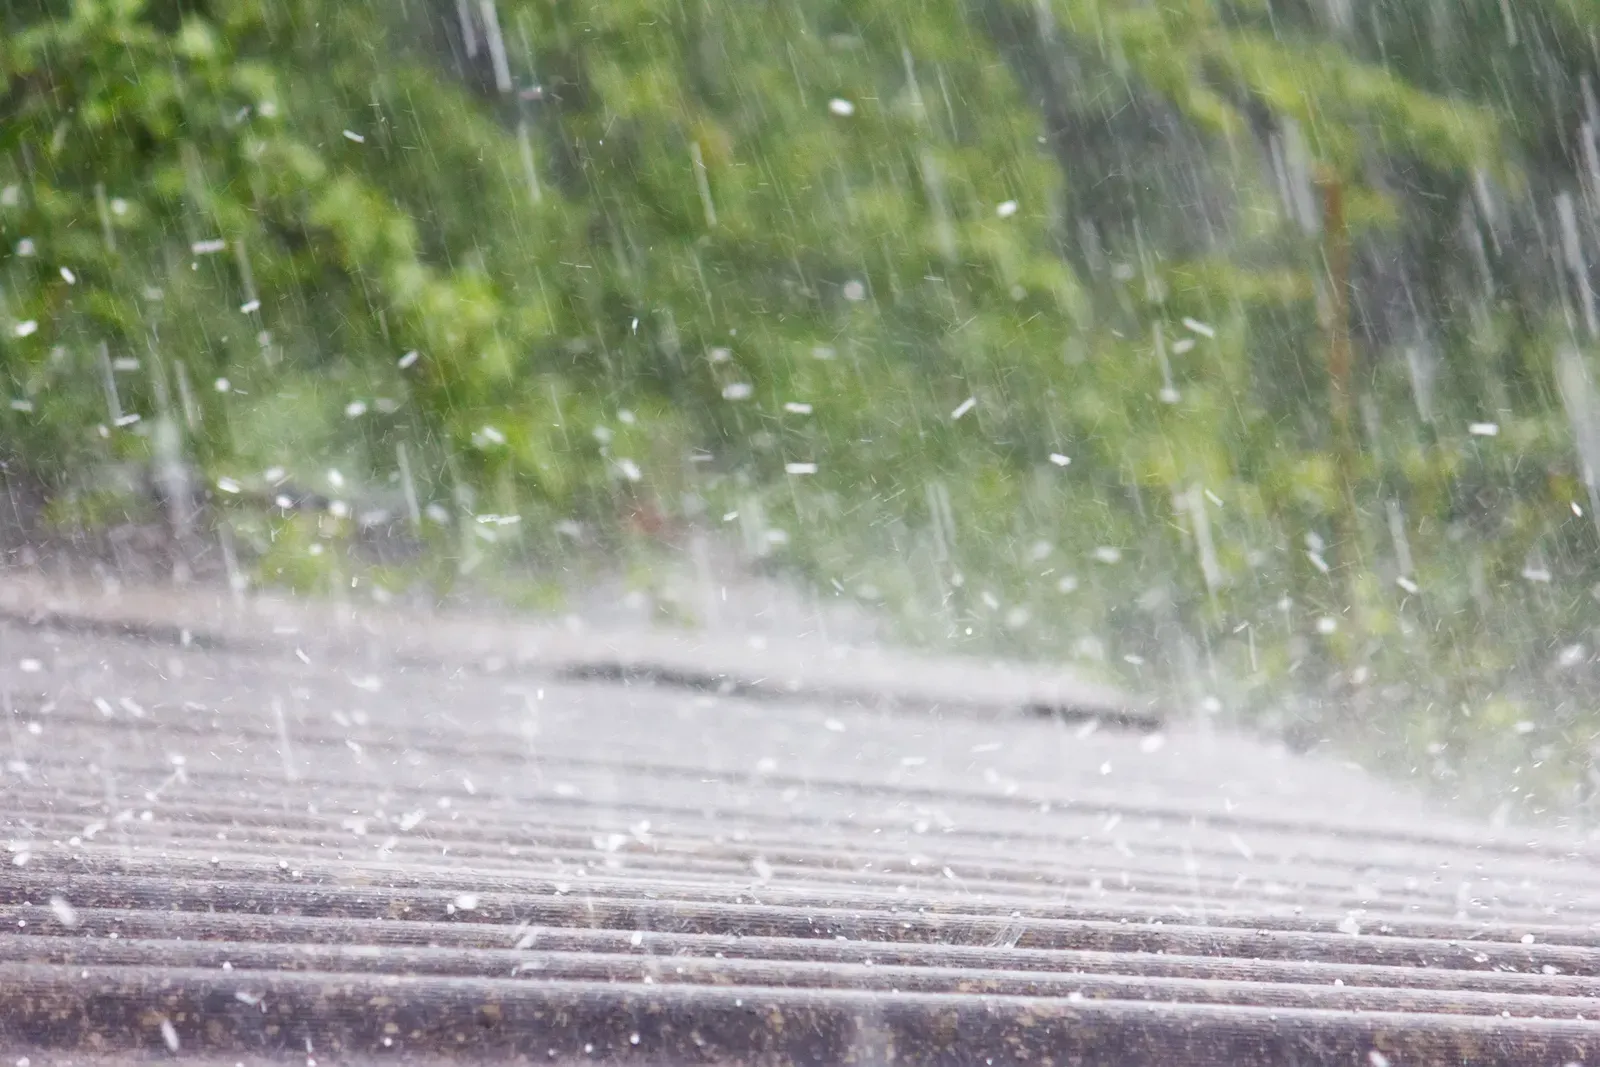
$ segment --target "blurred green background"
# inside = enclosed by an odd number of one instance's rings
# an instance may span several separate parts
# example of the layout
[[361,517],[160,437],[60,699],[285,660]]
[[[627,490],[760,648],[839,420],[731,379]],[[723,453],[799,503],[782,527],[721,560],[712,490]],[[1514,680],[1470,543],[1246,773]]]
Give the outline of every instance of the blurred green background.
[[47,528],[85,530],[149,520],[228,555],[251,580],[325,593],[350,581],[441,597],[471,582],[509,602],[548,607],[588,575],[621,566],[644,584],[690,529],[707,530],[765,569],[883,614],[903,639],[938,648],[1057,659],[1161,693],[1186,712],[1261,723],[1300,744],[1327,742],[1518,816],[1587,805],[1600,718],[1600,523],[1595,257],[1600,248],[1596,3],[1584,0],[1359,3],[1354,0],[373,0],[0,0],[0,455],[11,494],[40,501]]

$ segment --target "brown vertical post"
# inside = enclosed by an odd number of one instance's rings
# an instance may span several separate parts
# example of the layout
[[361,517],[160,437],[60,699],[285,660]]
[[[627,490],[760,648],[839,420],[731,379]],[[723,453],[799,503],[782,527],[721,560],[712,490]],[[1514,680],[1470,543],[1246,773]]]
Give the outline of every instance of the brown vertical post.
[[1330,170],[1324,170],[1319,178],[1323,201],[1324,249],[1328,279],[1329,313],[1327,362],[1330,382],[1330,412],[1336,437],[1348,438],[1351,415],[1351,347],[1349,333],[1349,293],[1350,245],[1344,212],[1343,189],[1340,179]]
[[1352,616],[1358,616],[1356,563],[1359,551],[1359,529],[1354,491],[1356,454],[1352,423],[1352,349],[1349,326],[1349,282],[1351,250],[1345,212],[1342,180],[1330,167],[1321,169],[1317,180],[1322,194],[1324,255],[1327,279],[1328,317],[1325,329],[1327,344],[1326,360],[1329,383],[1329,405],[1336,474],[1341,498],[1336,517],[1337,537],[1336,564],[1343,578]]

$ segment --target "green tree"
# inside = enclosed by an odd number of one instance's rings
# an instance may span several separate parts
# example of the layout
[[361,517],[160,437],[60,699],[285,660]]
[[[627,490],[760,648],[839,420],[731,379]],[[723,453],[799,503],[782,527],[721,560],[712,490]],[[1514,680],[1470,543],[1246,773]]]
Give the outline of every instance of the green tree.
[[[1454,13],[1198,0],[1155,7],[1130,0],[481,1],[367,5],[315,0],[12,0],[0,7],[0,392],[8,464],[73,499],[104,490],[106,471],[193,469],[252,538],[267,575],[323,583],[349,519],[294,517],[271,503],[287,484],[380,503],[418,528],[445,569],[465,569],[506,541],[551,559],[574,520],[613,538],[629,509],[737,516],[751,551],[896,610],[909,632],[929,642],[1105,660],[1137,678],[1323,727],[1333,706],[1374,721],[1394,706],[1412,750],[1502,735],[1455,717],[1459,706],[1518,708],[1545,676],[1551,640],[1575,640],[1595,608],[1539,575],[1595,583],[1592,473],[1570,430],[1591,408],[1585,355],[1597,328],[1584,251],[1595,249],[1595,119],[1586,58],[1554,46],[1590,18],[1583,5],[1470,2]],[[1562,751],[1578,753],[1584,714],[1572,714]]]

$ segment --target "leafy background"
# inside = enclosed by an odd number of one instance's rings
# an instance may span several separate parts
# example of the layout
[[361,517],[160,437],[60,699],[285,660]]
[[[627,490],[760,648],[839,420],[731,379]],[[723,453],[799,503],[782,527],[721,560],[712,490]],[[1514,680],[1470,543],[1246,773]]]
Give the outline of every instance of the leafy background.
[[[42,494],[47,524],[95,529],[155,514],[267,581],[329,592],[361,574],[376,588],[444,596],[468,581],[546,607],[591,568],[629,561],[641,582],[684,528],[732,530],[744,553],[827,594],[871,603],[908,641],[1065,660],[1160,691],[1197,714],[1259,722],[1301,744],[1329,743],[1493,807],[1498,817],[1584,813],[1596,783],[1600,406],[1593,390],[1600,157],[1594,78],[1600,7],[1587,0],[1473,0],[1430,6],[1362,0],[610,0],[231,0],[0,0],[0,448],[9,486]],[[362,551],[375,528],[404,552]]]

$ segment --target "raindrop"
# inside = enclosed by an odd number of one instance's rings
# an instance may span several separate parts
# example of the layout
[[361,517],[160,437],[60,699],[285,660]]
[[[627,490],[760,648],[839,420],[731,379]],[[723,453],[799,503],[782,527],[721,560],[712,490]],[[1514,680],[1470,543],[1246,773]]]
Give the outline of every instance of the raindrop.
[[1162,323],[1158,321],[1153,326],[1154,350],[1162,377],[1163,384],[1158,393],[1159,398],[1163,403],[1174,404],[1179,403],[1180,395],[1175,387],[1167,352],[1167,344]]
[[53,895],[49,901],[50,909],[57,922],[69,929],[77,928],[79,918],[75,908],[63,897],[59,895]]
[[832,114],[842,117],[847,117],[853,115],[855,111],[855,105],[851,102],[843,98],[835,97],[829,101],[829,109]]

